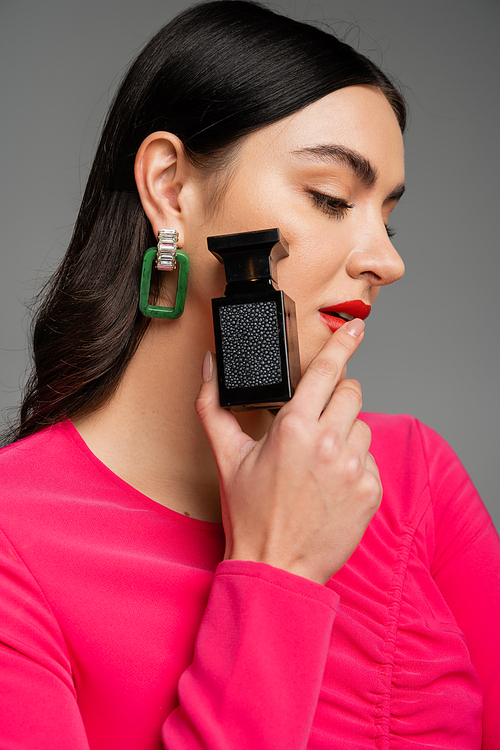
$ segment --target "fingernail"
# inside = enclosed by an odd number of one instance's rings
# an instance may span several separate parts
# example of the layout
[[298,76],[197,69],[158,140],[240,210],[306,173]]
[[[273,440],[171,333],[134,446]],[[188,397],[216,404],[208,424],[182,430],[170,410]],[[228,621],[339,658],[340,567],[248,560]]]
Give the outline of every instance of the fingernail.
[[212,355],[210,351],[207,351],[204,356],[202,367],[202,378],[204,382],[208,382],[211,378],[213,373],[213,368]]
[[345,331],[352,336],[357,338],[361,335],[365,328],[365,324],[363,320],[357,318],[349,322],[343,327]]

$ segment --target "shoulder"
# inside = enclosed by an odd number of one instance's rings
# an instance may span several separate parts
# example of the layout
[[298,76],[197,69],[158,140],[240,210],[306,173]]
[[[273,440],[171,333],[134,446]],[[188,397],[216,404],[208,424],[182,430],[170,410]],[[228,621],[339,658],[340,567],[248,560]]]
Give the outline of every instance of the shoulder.
[[372,431],[372,442],[370,450],[378,465],[384,490],[386,508],[407,521],[411,518],[416,523],[425,516],[426,508],[431,510],[432,522],[437,540],[448,546],[453,535],[458,535],[462,541],[473,538],[492,525],[491,519],[469,475],[451,446],[434,430],[408,415],[394,415],[363,413],[359,417],[367,423]]
[[409,415],[392,415],[376,413],[361,413],[359,418],[370,427],[372,435],[370,450],[378,467],[383,488],[383,500],[378,516],[386,518],[389,524],[403,533],[405,529],[416,528],[429,507],[431,495],[429,491],[430,480],[426,453],[422,442],[420,425],[416,419]]
[[27,437],[9,444],[0,449],[0,465],[2,468],[16,465],[17,463],[35,459],[48,452],[57,444],[58,451],[64,445],[68,443],[69,432],[68,428],[69,422],[61,422],[45,428]]
[[413,416],[408,414],[389,414],[369,412],[362,412],[359,417],[370,426],[376,444],[389,440],[389,445],[385,445],[386,449],[399,450],[410,447],[414,449],[420,446],[424,451],[429,441],[446,446],[446,441],[434,430],[421,422]]
[[42,534],[42,528],[60,527],[63,519],[75,513],[75,505],[80,504],[95,489],[102,495],[102,476],[88,455],[89,451],[79,444],[81,440],[71,422],[61,422],[6,447],[0,451],[0,527],[8,534],[24,533],[27,527]]
[[44,429],[35,434],[11,444],[0,450],[0,473],[2,477],[0,492],[3,494],[12,490],[19,492],[22,487],[27,488],[33,486],[40,490],[46,482],[63,481],[69,470],[73,472],[76,466],[81,467],[81,456],[72,438],[70,422],[63,422]]
[[410,468],[413,475],[419,474],[421,481],[431,483],[439,476],[444,466],[453,464],[455,468],[464,471],[460,461],[451,447],[437,432],[414,417],[406,414],[394,415],[366,412],[359,416],[369,426],[372,432],[372,442],[370,450],[378,462],[395,472],[404,472]]
[[421,423],[411,415],[403,414],[394,415],[368,412],[362,412],[359,417],[370,427],[372,434],[372,440],[370,451],[375,458],[381,472],[387,475],[386,480],[390,477],[405,477],[409,482],[411,474],[412,484],[418,478],[418,484],[429,483],[426,436],[433,438],[439,443],[446,445],[445,441],[435,432]]

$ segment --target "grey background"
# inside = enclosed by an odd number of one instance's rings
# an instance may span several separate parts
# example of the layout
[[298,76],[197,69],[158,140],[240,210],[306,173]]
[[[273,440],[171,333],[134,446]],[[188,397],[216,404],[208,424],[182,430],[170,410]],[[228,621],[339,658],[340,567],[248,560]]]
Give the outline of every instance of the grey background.
[[[399,230],[394,241],[408,268],[404,279],[382,291],[367,326],[367,335],[348,372],[363,383],[366,410],[411,413],[440,432],[458,452],[500,529],[498,424],[500,419],[498,306],[500,271],[498,232],[500,1],[496,0],[353,0],[282,0],[271,4],[298,19],[328,22],[352,43],[403,82],[411,110],[411,124],[406,138],[408,192],[391,221]],[[26,366],[28,317],[24,306],[60,259],[69,240],[102,119],[124,68],[153,32],[189,3],[179,0],[0,0],[1,199],[0,350],[0,409],[16,406]]]

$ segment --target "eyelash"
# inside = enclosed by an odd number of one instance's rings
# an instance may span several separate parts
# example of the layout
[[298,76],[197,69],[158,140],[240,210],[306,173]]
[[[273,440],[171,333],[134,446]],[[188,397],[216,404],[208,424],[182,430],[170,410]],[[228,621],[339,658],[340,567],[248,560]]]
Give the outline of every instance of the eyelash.
[[353,204],[349,204],[341,199],[319,193],[315,191],[307,191],[315,206],[321,210],[326,214],[334,218],[339,220],[345,217],[348,211],[353,208]]
[[[353,204],[349,204],[343,200],[314,191],[307,191],[315,206],[321,210],[326,214],[338,220],[340,220],[344,218],[349,210],[353,208]],[[395,237],[396,229],[386,225],[386,231],[389,238]]]

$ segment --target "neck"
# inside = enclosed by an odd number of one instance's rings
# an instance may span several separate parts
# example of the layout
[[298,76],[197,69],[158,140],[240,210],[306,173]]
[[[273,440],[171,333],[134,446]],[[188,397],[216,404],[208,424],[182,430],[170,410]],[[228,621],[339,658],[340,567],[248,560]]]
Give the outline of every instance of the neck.
[[[218,474],[212,451],[194,409],[194,402],[201,383],[201,363],[207,347],[213,349],[210,327],[199,325],[200,317],[185,315],[174,321],[152,320],[145,336],[127,369],[117,390],[108,403],[99,410],[73,423],[93,453],[115,473],[135,488],[159,503],[177,512],[202,520],[216,522],[221,520]],[[254,439],[259,439],[268,429],[272,420],[270,413],[266,410],[236,414],[242,429]]]

